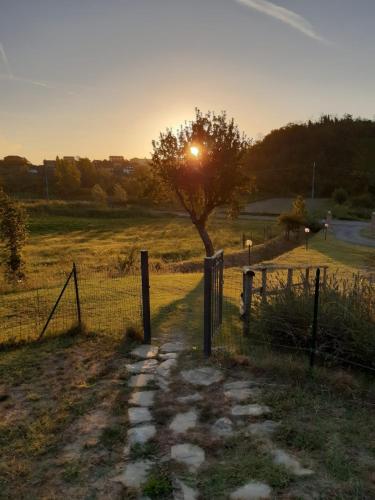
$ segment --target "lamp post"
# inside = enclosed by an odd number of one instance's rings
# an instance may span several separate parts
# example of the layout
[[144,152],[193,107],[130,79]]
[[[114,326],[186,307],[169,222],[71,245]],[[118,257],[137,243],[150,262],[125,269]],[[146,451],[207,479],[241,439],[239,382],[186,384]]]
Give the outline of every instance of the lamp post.
[[249,239],[247,240],[246,241],[246,245],[248,248],[248,264],[250,267],[251,263],[251,250],[253,243],[254,242],[250,239]]
[[327,233],[329,225],[330,224],[326,223],[324,225],[325,235],[324,239],[327,240]]
[[304,232],[305,230],[305,236],[306,250],[308,250],[308,241],[310,230],[308,227],[305,227]]

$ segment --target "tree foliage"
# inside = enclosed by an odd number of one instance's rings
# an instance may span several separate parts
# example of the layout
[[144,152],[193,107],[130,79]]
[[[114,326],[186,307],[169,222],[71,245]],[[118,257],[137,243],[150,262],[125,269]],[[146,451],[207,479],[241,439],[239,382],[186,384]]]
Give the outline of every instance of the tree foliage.
[[330,197],[337,186],[343,187],[350,196],[363,194],[368,192],[375,197],[375,121],[362,119],[354,119],[350,114],[340,118],[324,115],[317,122],[291,123],[284,127],[272,131],[250,148],[246,161],[248,169],[256,178],[256,184],[259,191],[274,196],[290,196],[300,192],[307,196],[311,192],[312,172],[314,161],[316,165],[316,195],[322,197]]
[[128,197],[125,189],[118,183],[116,183],[113,190],[113,199],[115,203],[124,205],[128,202]]
[[57,157],[56,160],[56,168],[55,173],[57,189],[60,194],[65,197],[73,195],[79,190],[80,186],[81,179],[81,175],[80,171],[74,162],[64,160]]
[[[206,224],[211,213],[218,207],[226,206],[230,212],[235,213],[239,210],[242,195],[249,191],[249,179],[245,172],[242,161],[249,144],[245,136],[241,134],[233,119],[229,120],[224,112],[220,114],[210,113],[203,114],[200,110],[196,109],[195,119],[181,127],[176,134],[170,128],[160,134],[159,139],[153,142],[153,152],[152,161],[153,169],[163,183],[176,197],[182,206],[189,214],[203,241],[207,256],[214,254],[213,244],[206,229]],[[195,157],[191,151],[192,146],[197,148],[198,153]]]
[[6,267],[6,274],[11,281],[18,281],[24,279],[24,262],[22,252],[27,236],[26,219],[27,221],[26,213],[21,205],[12,199],[0,190],[0,235],[5,247],[5,255],[3,262]]
[[91,193],[91,195],[94,202],[100,205],[105,205],[107,202],[107,198],[108,200],[107,194],[99,184],[97,184],[92,188]]

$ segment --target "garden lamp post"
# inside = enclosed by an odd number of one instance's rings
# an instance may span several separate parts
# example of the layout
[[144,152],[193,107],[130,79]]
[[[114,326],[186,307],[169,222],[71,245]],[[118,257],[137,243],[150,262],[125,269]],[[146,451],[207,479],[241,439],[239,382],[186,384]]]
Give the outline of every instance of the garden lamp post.
[[308,250],[308,241],[310,230],[311,229],[307,227],[306,226],[304,230],[305,232],[305,236],[306,250]]
[[246,241],[246,245],[248,248],[248,264],[250,267],[251,263],[251,250],[253,243],[254,242],[250,239],[249,239],[247,240]]
[[327,233],[329,225],[330,224],[326,223],[324,225],[325,235],[324,239],[327,240]]

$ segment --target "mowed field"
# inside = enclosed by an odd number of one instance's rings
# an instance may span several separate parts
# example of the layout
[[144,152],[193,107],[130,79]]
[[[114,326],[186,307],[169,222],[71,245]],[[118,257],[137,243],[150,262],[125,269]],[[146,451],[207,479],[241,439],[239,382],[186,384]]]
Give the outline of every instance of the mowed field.
[[[43,274],[57,274],[60,268],[68,268],[73,261],[95,268],[105,265],[114,264],[133,250],[138,252],[142,249],[148,249],[151,261],[165,264],[204,257],[204,248],[197,232],[189,218],[171,214],[149,212],[135,207],[124,211],[96,210],[93,216],[88,216],[84,211],[74,210],[68,215],[61,215],[57,213],[31,213],[29,221],[30,236],[25,251],[29,278],[37,274],[42,280]],[[254,244],[263,243],[265,235],[273,237],[281,232],[276,221],[250,220],[234,220],[213,216],[209,223],[209,231],[214,243],[215,248],[223,248],[227,254],[242,249],[242,234],[252,238]]]

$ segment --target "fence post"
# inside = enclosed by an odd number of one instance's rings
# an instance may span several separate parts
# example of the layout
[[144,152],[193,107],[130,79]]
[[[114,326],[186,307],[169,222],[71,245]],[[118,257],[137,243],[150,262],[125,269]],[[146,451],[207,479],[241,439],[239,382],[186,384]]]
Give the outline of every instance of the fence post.
[[79,293],[78,278],[76,265],[77,264],[73,263],[73,274],[75,289],[76,302],[77,310],[77,315],[79,328],[81,331],[82,326],[81,313],[81,306]]
[[261,289],[262,301],[264,304],[267,300],[267,268],[263,268],[262,271],[262,285]]
[[247,267],[243,271],[243,301],[244,305],[243,326],[243,332],[244,336],[248,336],[250,332],[251,305],[252,301],[252,297],[253,281],[255,273]]
[[222,325],[223,307],[223,294],[224,274],[224,254],[222,253],[220,262],[219,281],[219,291],[218,289],[219,297],[219,325]]
[[287,272],[287,291],[290,292],[291,292],[293,283],[293,269],[291,268],[289,268]]
[[211,344],[212,322],[212,317],[211,313],[212,309],[212,259],[209,257],[205,257],[204,264],[204,347],[204,355],[208,358],[211,354]]
[[242,233],[242,247],[244,250],[245,246],[246,238],[244,233]]
[[150,307],[150,296],[149,275],[148,254],[148,250],[141,250],[141,269],[142,291],[142,317],[143,321],[144,343],[149,345],[151,342],[151,330]]
[[317,332],[318,324],[318,312],[319,302],[320,280],[320,268],[317,268],[316,273],[315,283],[314,304],[313,320],[312,329],[312,337],[310,357],[310,369],[314,368],[316,349]]

